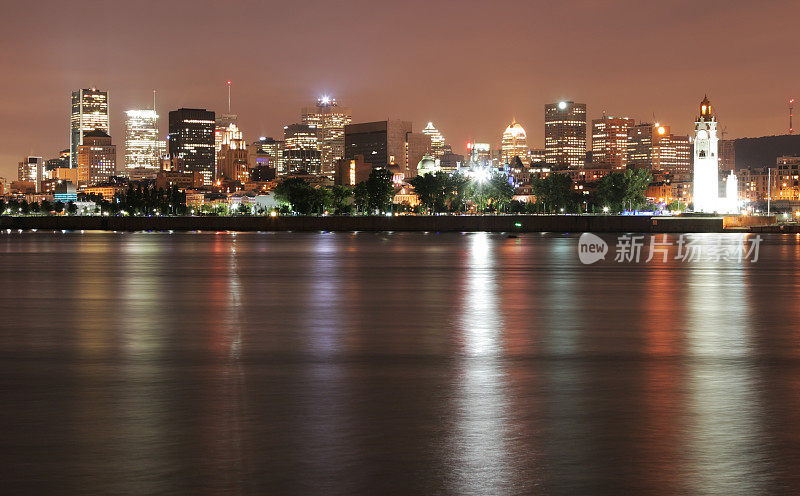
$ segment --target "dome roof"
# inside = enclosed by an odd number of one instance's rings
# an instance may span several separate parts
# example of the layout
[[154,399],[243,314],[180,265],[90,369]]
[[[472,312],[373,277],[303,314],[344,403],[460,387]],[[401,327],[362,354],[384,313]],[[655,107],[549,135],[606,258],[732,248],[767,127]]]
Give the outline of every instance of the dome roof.
[[427,173],[436,172],[442,169],[437,162],[433,157],[429,155],[424,155],[420,161],[417,166],[417,171],[418,175],[423,175]]
[[518,123],[514,120],[506,129],[504,132],[504,135],[510,135],[515,138],[526,138],[526,132],[524,128]]

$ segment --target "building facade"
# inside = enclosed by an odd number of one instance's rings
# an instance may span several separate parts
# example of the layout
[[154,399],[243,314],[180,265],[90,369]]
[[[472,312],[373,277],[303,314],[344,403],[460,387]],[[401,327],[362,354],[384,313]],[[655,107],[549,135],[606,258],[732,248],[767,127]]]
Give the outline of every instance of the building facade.
[[529,163],[529,150],[527,142],[527,137],[525,129],[518,123],[513,118],[511,123],[504,131],[501,138],[501,144],[500,148],[501,154],[501,160],[504,165],[512,165],[517,156],[526,167]]
[[128,177],[135,179],[133,171],[140,169],[148,170],[154,175],[160,168],[160,162],[166,152],[166,143],[159,138],[158,121],[159,117],[155,110],[128,110],[126,115],[125,154],[124,164]]
[[284,140],[283,159],[285,171],[290,174],[306,174],[317,175],[322,174],[322,163],[318,137],[318,132],[315,126],[300,123],[298,124],[292,124],[284,127]]
[[171,159],[175,159],[183,172],[199,172],[202,176],[205,185],[210,185],[215,177],[215,112],[202,109],[196,109],[182,108],[169,113],[169,154]]
[[414,133],[411,122],[398,120],[381,121],[352,124],[345,127],[345,161],[355,160],[357,156],[362,156],[365,162],[371,164],[373,168],[384,167],[393,167],[402,172],[406,178],[414,177],[416,173],[416,166],[425,154],[429,153],[431,145],[429,136],[421,133]]
[[613,169],[624,169],[628,162],[628,133],[635,124],[634,120],[626,117],[622,118],[604,116],[600,119],[592,120],[592,163],[597,166],[606,166]]
[[323,97],[319,99],[314,107],[303,107],[301,114],[301,123],[316,127],[318,135],[318,147],[321,153],[321,174],[333,174],[338,160],[344,157],[344,127],[352,122],[352,113],[350,108],[339,106],[335,98]]
[[77,168],[78,147],[83,144],[83,138],[84,134],[98,129],[110,135],[109,103],[108,92],[92,88],[90,89],[82,89],[72,92],[71,102],[70,133],[70,168]]
[[116,146],[112,144],[112,138],[106,133],[99,130],[83,133],[83,144],[78,147],[78,187],[81,189],[107,181],[116,174]]
[[223,140],[217,162],[217,178],[220,180],[231,180],[238,181],[243,183],[249,181],[249,166],[248,153],[245,141],[241,132],[235,124],[231,123],[223,133]]
[[439,130],[434,126],[432,122],[428,122],[426,127],[421,132],[430,138],[432,155],[437,158],[441,158],[447,150],[445,139]]
[[587,149],[586,136],[586,104],[578,103],[571,101],[563,101],[545,105],[545,144],[546,162],[556,166],[578,168],[585,166]]
[[35,183],[38,192],[41,188],[41,183],[44,178],[45,168],[45,163],[42,157],[28,156],[18,163],[18,181],[27,181]]

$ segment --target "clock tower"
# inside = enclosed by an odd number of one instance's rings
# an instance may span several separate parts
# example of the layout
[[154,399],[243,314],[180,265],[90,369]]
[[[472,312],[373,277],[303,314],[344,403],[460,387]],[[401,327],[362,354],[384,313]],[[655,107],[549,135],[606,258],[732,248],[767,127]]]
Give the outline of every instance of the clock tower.
[[706,95],[700,105],[700,114],[695,123],[695,133],[693,166],[693,193],[694,211],[712,213],[719,210],[718,148],[717,121],[713,114],[711,105]]

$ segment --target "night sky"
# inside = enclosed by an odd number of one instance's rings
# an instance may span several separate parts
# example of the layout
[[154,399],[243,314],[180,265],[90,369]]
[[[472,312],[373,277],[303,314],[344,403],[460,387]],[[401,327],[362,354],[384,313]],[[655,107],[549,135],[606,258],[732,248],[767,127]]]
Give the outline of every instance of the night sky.
[[459,154],[470,139],[495,143],[513,116],[527,129],[530,146],[543,146],[543,104],[565,98],[587,103],[589,120],[606,113],[670,124],[674,132],[688,133],[703,93],[708,93],[730,138],[785,133],[788,126],[786,99],[800,96],[800,68],[798,61],[800,2],[794,1],[523,1],[347,1],[343,2],[169,1],[60,1],[4,2],[0,19],[0,83],[4,100],[0,122],[0,176],[15,180],[17,161],[29,154],[51,158],[67,146],[70,91],[93,86],[110,91],[112,133],[122,166],[124,110],[151,106],[153,88],[157,89],[162,134],[167,134],[166,113],[181,106],[226,111],[226,80],[233,80],[233,106],[248,142],[261,136],[281,137],[283,124],[299,121],[300,107],[326,92],[352,108],[355,122],[393,118],[411,119],[418,130],[431,119]]

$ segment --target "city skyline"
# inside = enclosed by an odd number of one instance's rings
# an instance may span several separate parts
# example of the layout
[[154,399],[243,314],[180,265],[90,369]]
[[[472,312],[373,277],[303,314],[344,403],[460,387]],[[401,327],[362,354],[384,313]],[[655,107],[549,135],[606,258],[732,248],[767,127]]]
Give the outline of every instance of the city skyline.
[[[300,121],[299,110],[328,93],[353,110],[353,123],[393,119],[411,120],[418,130],[431,120],[460,154],[468,141],[496,143],[512,117],[526,129],[530,148],[544,147],[543,106],[563,99],[586,103],[588,123],[604,114],[669,124],[676,135],[690,134],[698,95],[710,95],[730,138],[783,134],[788,130],[786,100],[794,95],[798,69],[781,61],[790,60],[793,36],[789,21],[799,8],[790,2],[772,2],[773,9],[756,8],[744,1],[702,5],[689,2],[643,7],[628,3],[602,6],[576,1],[557,6],[519,5],[521,14],[530,13],[529,25],[515,19],[504,25],[531,48],[527,56],[531,72],[515,71],[513,78],[497,78],[493,70],[476,76],[470,68],[474,59],[502,62],[512,56],[504,53],[501,32],[479,30],[499,14],[469,4],[456,13],[439,5],[408,4],[397,12],[398,23],[346,29],[341,22],[362,6],[359,2],[314,8],[336,20],[309,39],[287,47],[279,43],[309,10],[302,7],[298,12],[272,11],[287,24],[259,38],[257,45],[269,46],[268,55],[292,70],[270,71],[272,64],[254,65],[256,46],[238,58],[224,57],[226,48],[213,46],[207,53],[190,53],[180,65],[171,64],[163,52],[189,28],[178,25],[173,32],[138,41],[137,20],[165,28],[183,16],[183,1],[160,7],[147,2],[140,8],[100,5],[90,13],[70,11],[59,4],[46,2],[30,7],[11,6],[8,19],[28,20],[48,9],[41,27],[51,34],[45,39],[19,45],[3,54],[3,65],[30,76],[4,80],[6,94],[12,94],[0,130],[0,177],[12,177],[20,158],[29,155],[52,158],[69,145],[69,94],[78,88],[95,87],[110,92],[111,136],[123,154],[125,110],[150,107],[153,88],[158,90],[157,110],[161,117],[178,108],[205,108],[221,113],[227,109],[227,80],[232,80],[232,112],[240,114],[240,127],[249,143],[263,136],[281,137],[283,126]],[[408,39],[402,52],[393,47],[389,64],[375,60],[374,55],[410,22],[439,26],[427,40]],[[330,60],[310,49],[315,41],[339,27],[344,57]],[[69,36],[68,27],[81,14],[100,22],[104,43],[99,47],[90,36]],[[602,35],[623,52],[589,73],[582,71],[601,50],[586,42]],[[569,13],[571,35],[558,43],[559,50],[545,49],[559,30],[546,24]],[[195,26],[211,25],[221,6],[198,5]],[[266,8],[247,3],[232,19],[250,26],[252,13]],[[247,29],[231,29],[232,43],[253,46]],[[658,60],[652,58],[649,42],[636,46],[637,37],[646,37],[665,47]],[[25,21],[4,26],[3,40],[17,40]],[[747,19],[749,37],[738,36],[729,28]],[[598,9],[607,11],[603,28],[590,24]],[[718,48],[713,57],[694,49],[700,42]],[[701,30],[695,29],[711,15],[715,22]],[[92,52],[90,56],[64,58],[69,54]],[[210,68],[203,62],[218,59],[222,62]],[[378,41],[363,43],[365,35],[376,36]],[[425,83],[406,86],[414,78],[422,78]],[[608,34],[624,28],[625,36]],[[167,131],[162,117],[161,136]],[[575,65],[570,57],[583,61]]]

